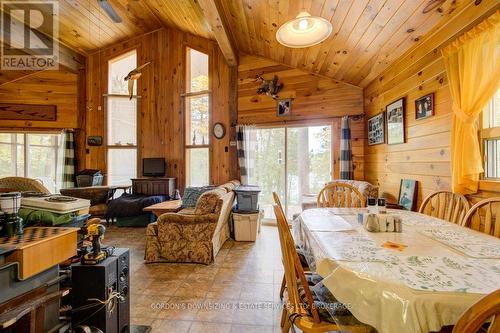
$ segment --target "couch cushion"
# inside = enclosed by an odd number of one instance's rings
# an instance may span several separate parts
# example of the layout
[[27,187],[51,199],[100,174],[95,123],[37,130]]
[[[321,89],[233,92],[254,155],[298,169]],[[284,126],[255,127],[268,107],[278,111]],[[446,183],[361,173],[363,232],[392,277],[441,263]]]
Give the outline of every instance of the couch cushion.
[[194,207],[195,207],[200,196],[204,193],[215,188],[215,186],[205,186],[201,187],[189,187],[185,188],[182,200],[182,203],[181,208]]
[[219,200],[227,193],[224,189],[215,189],[204,193],[201,195],[196,204],[195,215],[201,215],[213,213],[219,213],[220,207],[218,204]]
[[177,212],[177,213],[185,215],[191,215],[195,214],[195,207],[186,207],[188,208],[184,208]]

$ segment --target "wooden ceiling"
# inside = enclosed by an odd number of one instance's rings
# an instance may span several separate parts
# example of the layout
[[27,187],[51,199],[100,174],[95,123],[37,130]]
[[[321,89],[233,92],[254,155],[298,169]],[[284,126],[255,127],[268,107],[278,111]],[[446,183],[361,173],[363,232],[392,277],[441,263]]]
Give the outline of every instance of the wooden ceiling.
[[[467,6],[473,5],[474,1],[466,0],[306,0],[265,1],[259,0],[233,0],[227,1],[219,0],[222,10],[232,33],[232,37],[239,52],[262,56],[278,62],[359,86],[365,86],[391,63],[411,47],[419,41],[420,37]],[[327,18],[333,24],[333,34],[321,44],[303,49],[292,49],[284,47],[276,41],[275,34],[280,25],[296,16],[304,7],[310,14]],[[436,4],[435,8],[424,14],[424,9],[431,4]]]
[[[89,54],[98,49],[165,26],[175,28],[203,37],[217,40],[231,65],[230,55],[247,54],[265,57],[277,62],[358,86],[364,87],[411,47],[419,43],[423,35],[436,31],[452,17],[482,1],[462,0],[108,0],[116,11],[123,18],[123,23],[113,23],[99,6],[96,0],[60,0],[60,39],[62,44],[83,54]],[[333,25],[333,34],[321,44],[303,49],[290,49],[279,44],[274,37],[280,25],[297,15],[304,8],[311,14],[327,18]]]
[[113,44],[166,26],[175,28],[207,38],[214,38],[199,6],[192,0],[107,0],[112,6],[122,19],[122,23],[114,23],[100,7],[96,0],[59,0],[59,40],[65,45],[83,54],[89,54],[99,49]]

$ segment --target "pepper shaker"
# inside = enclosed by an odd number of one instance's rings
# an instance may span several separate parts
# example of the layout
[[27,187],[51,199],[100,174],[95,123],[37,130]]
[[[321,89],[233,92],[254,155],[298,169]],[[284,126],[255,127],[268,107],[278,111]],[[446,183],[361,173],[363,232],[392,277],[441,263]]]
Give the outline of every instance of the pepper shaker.
[[402,221],[400,217],[395,217],[394,220],[394,232],[401,233],[402,233]]

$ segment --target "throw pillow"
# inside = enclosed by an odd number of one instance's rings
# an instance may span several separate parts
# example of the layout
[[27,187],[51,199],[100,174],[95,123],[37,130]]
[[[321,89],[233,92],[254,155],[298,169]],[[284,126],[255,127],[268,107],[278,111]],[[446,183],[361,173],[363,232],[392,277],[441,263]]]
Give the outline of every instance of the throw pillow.
[[182,198],[182,203],[181,208],[191,208],[195,207],[198,199],[203,193],[215,188],[215,186],[205,186],[203,187],[189,187],[185,188],[183,197]]

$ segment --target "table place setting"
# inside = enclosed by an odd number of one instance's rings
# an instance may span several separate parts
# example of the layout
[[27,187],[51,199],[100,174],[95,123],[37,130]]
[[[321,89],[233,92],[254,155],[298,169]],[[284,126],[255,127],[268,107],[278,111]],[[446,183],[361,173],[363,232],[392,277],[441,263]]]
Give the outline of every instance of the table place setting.
[[480,237],[471,233],[469,230],[460,230],[457,228],[445,228],[441,229],[433,228],[419,230],[420,233],[432,239],[442,243],[460,252],[469,257],[480,258],[500,259],[500,240],[493,237]]
[[345,220],[342,216],[336,215],[328,211],[317,209],[305,210],[302,218],[306,221],[308,229],[315,232],[331,232],[350,231],[354,230],[353,226]]
[[500,282],[500,270],[498,265],[488,266],[484,267],[484,263],[472,260],[469,260],[458,257],[404,256],[406,257],[399,257],[397,261],[388,262],[384,262],[384,266],[396,279],[401,281],[411,289],[422,291],[471,293],[486,294],[490,293],[497,289]]

